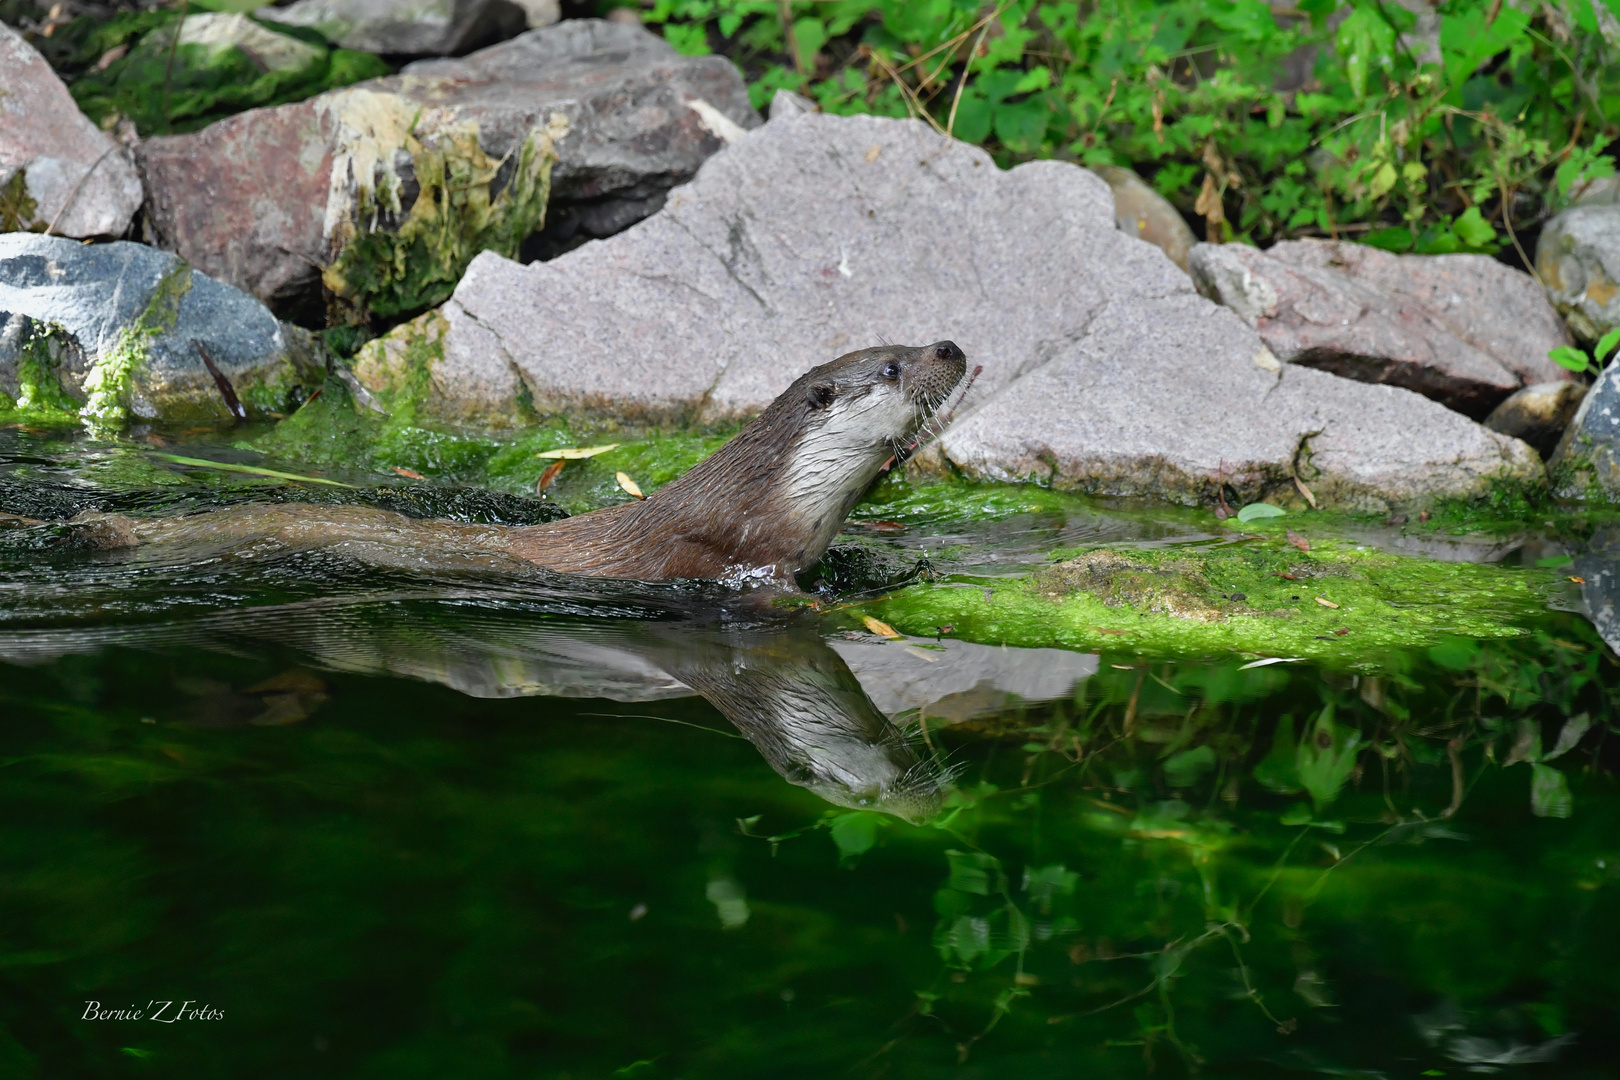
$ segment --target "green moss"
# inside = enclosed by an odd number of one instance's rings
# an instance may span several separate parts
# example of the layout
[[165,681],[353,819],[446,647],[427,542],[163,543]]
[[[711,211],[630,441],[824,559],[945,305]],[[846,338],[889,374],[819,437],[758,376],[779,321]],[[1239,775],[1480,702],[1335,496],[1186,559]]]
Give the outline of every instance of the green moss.
[[[405,375],[388,401],[398,408],[386,416],[356,405],[342,381],[330,379],[320,396],[264,434],[242,445],[287,463],[289,468],[320,468],[388,474],[397,468],[409,469],[433,480],[480,486],[512,494],[532,494],[543,471],[554,460],[537,457],[541,451],[586,445],[620,444],[616,449],[590,459],[569,461],[547,493],[552,500],[576,513],[627,500],[628,496],[617,485],[615,473],[625,471],[648,493],[681,475],[736,434],[734,426],[690,431],[627,430],[613,426],[577,427],[563,418],[551,418],[504,437],[415,422],[410,403],[426,391]],[[407,369],[419,372],[425,368],[417,362]]]
[[243,49],[181,44],[171,49],[172,38],[180,24],[177,10],[115,17],[108,25],[79,32],[73,23],[67,30],[81,42],[68,63],[87,57],[89,62],[116,45],[133,45],[128,53],[101,71],[87,70],[71,82],[70,89],[85,114],[99,123],[122,115],[131,119],[142,134],[191,131],[247,109],[299,101],[325,91],[391,73],[388,64],[372,54],[329,49],[319,35],[288,33],[281,27],[269,27],[277,33],[298,39],[311,48],[309,61],[295,68],[265,71]]
[[35,321],[32,325],[18,361],[17,372],[19,391],[16,407],[20,409],[67,413],[77,412],[78,404],[62,387],[59,374],[63,353],[72,346],[70,335],[59,325]]
[[[333,104],[334,113],[357,130],[372,133],[367,145],[355,152],[354,176],[376,176],[370,160],[391,161],[396,148],[410,153],[419,192],[410,207],[402,205],[398,182],[386,167],[377,189],[360,188],[351,216],[329,240],[340,253],[323,272],[323,281],[332,294],[350,307],[353,321],[407,314],[437,305],[447,299],[473,257],[485,249],[514,257],[521,241],[543,225],[555,159],[554,140],[566,133],[566,124],[558,115],[547,128],[533,128],[507,158],[493,159],[482,148],[478,124],[469,120],[446,123],[432,131],[419,131],[416,106],[392,95],[356,91],[356,95]],[[389,218],[398,220],[397,228],[378,225]]]
[[0,233],[42,228],[50,224],[37,222],[38,207],[27,187],[25,170],[19,167],[7,182],[0,186]]
[[159,282],[146,308],[136,320],[122,330],[112,346],[103,351],[85,381],[86,401],[79,414],[90,430],[105,433],[121,427],[127,420],[134,377],[146,363],[151,342],[160,334],[176,325],[180,301],[192,286],[191,267],[180,260]]
[[1286,543],[1257,539],[1241,543],[1142,550],[1094,549],[1017,579],[958,578],[914,587],[848,611],[848,615],[872,615],[909,634],[932,637],[945,625],[955,637],[987,643],[1111,650],[1154,656],[1235,653],[1312,658],[1331,663],[1365,659],[1393,649],[1428,646],[1453,635],[1482,639],[1519,636],[1562,587],[1552,571],[1445,562],[1380,553],[1345,542],[1317,540],[1307,554]]

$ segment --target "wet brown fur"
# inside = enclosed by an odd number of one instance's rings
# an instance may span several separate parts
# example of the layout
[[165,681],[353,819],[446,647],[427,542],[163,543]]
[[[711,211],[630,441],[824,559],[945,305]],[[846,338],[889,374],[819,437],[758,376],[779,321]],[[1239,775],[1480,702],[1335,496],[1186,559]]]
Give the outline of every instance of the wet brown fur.
[[[515,530],[507,550],[545,567],[565,573],[642,580],[724,578],[739,571],[769,568],[768,576],[783,580],[813,564],[824,554],[829,517],[841,521],[890,456],[901,453],[916,431],[962,380],[966,358],[951,341],[918,347],[887,346],[850,353],[806,373],[731,441],[687,473],[644,499],[552,523]],[[846,406],[868,392],[893,392],[887,381],[909,396],[915,411],[908,429],[888,432],[868,449],[849,455],[846,493],[840,502],[812,510],[788,504],[789,475],[797,450],[821,412]],[[898,365],[898,378],[886,377]]]

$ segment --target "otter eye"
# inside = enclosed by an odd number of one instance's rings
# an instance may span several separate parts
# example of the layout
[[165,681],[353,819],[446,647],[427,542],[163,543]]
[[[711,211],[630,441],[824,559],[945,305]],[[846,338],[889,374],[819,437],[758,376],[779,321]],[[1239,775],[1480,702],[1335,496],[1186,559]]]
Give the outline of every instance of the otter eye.
[[880,376],[885,379],[892,381],[897,380],[900,376],[901,372],[901,368],[898,362],[892,360],[884,365],[880,372]]
[[808,403],[812,409],[823,409],[831,405],[835,397],[834,387],[825,385],[813,387],[808,394]]

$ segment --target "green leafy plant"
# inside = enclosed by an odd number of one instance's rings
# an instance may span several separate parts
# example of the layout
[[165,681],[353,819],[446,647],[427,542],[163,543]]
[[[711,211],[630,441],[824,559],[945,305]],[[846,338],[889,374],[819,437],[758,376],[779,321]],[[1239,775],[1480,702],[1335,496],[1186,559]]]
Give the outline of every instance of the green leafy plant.
[[1606,333],[1597,343],[1590,357],[1581,349],[1570,346],[1560,346],[1548,352],[1549,358],[1565,368],[1578,373],[1595,375],[1603,370],[1605,359],[1612,354],[1617,344],[1620,344],[1620,327]]
[[741,65],[762,108],[779,88],[806,94],[824,111],[919,117],[943,132],[985,146],[1003,165],[1039,157],[1135,166],[1185,213],[1202,218],[1209,238],[1261,242],[1297,236],[1352,237],[1396,252],[1492,252],[1564,205],[1591,179],[1614,173],[1606,148],[1620,132],[1620,24],[1610,0],[1521,7],[1492,0],[1449,0],[1421,16],[1382,0],[1307,0],[1285,11],[1256,0],[1101,0],[1085,5],[1006,0],[991,8],[972,0],[840,0],[795,4],[737,0],[646,0],[639,13],[683,53],[724,52]]

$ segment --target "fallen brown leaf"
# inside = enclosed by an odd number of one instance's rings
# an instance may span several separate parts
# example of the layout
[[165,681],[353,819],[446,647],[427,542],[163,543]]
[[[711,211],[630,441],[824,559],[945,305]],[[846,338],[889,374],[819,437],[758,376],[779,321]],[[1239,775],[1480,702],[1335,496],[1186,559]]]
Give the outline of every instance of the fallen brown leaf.
[[1316,603],[1324,607],[1334,609],[1338,609],[1340,605],[1324,598],[1324,597],[1319,596],[1314,599]]
[[890,639],[897,639],[903,636],[891,626],[886,623],[871,616],[863,616],[862,621],[869,631],[879,636]]
[[1303,552],[1309,552],[1311,548],[1309,541],[1298,533],[1292,530],[1287,530],[1286,534],[1286,538],[1288,542]]
[[536,487],[537,493],[543,493],[556,479],[566,464],[566,459],[555,461],[546,467],[538,479]]
[[636,482],[623,471],[618,471],[616,475],[616,480],[619,486],[628,494],[637,499],[646,498]]
[[1306,500],[1313,510],[1318,509],[1317,501],[1311,490],[1307,487],[1303,481],[1296,476],[1293,479],[1293,483]]

